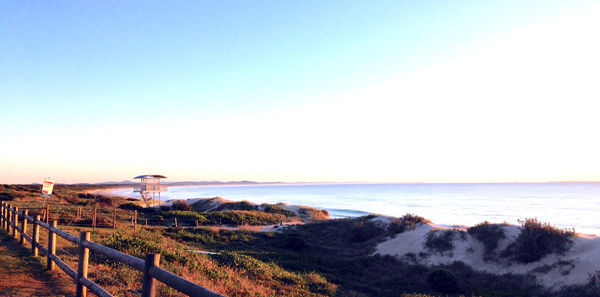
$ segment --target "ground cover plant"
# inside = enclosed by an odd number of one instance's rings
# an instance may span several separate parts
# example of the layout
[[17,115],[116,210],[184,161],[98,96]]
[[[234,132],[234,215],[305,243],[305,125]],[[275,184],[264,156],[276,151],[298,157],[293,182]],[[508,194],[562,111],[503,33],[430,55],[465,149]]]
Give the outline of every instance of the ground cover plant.
[[492,253],[496,250],[498,246],[498,242],[505,237],[504,230],[501,225],[496,224],[492,224],[486,221],[469,228],[468,228],[467,232],[478,240],[483,243],[485,248],[484,257],[485,260],[489,260],[492,259]]
[[394,219],[390,224],[389,228],[392,233],[401,233],[408,230],[412,230],[416,228],[420,224],[431,224],[432,222],[420,216],[413,214],[407,214],[399,218]]
[[429,251],[441,253],[451,251],[453,250],[454,246],[452,242],[454,240],[456,231],[454,230],[431,230],[428,234],[425,242],[425,246]]
[[553,253],[560,254],[564,254],[572,245],[575,234],[575,230],[565,230],[554,227],[547,223],[543,223],[534,218],[529,218],[522,221],[522,229],[516,240],[512,243],[502,252],[502,256],[512,258],[519,262],[526,263],[537,261],[549,254]]

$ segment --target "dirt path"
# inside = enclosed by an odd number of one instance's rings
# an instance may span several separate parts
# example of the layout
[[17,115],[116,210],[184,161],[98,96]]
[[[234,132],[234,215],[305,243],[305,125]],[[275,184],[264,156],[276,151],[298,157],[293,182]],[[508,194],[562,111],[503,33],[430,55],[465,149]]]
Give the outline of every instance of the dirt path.
[[4,232],[0,230],[0,296],[44,296],[48,297],[55,296],[74,296],[74,282],[66,275],[58,271],[51,273],[45,270],[45,260],[40,257],[34,257],[30,256],[30,249],[21,247],[16,240],[9,236]]

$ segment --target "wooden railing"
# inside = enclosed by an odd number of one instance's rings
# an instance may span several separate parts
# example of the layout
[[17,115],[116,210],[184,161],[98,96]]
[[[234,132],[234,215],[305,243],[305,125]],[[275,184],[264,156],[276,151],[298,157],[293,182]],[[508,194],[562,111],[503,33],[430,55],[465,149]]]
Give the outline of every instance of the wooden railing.
[[[88,263],[90,250],[143,272],[141,296],[146,297],[156,297],[156,280],[160,281],[170,287],[189,296],[208,297],[223,296],[161,268],[160,267],[160,254],[147,254],[145,260],[132,256],[90,241],[90,232],[81,232],[79,238],[58,228],[56,219],[49,224],[40,220],[40,216],[30,217],[27,210],[21,211],[5,202],[1,202],[0,227],[17,239],[23,245],[25,240],[31,244],[31,252],[33,256],[38,256],[39,251],[46,255],[48,270],[53,271],[57,266],[76,281],[76,296],[87,296],[88,289],[99,297],[114,296],[88,278]],[[57,235],[68,241],[78,245],[78,256],[77,271],[71,268],[56,255],[57,243],[56,239]],[[39,241],[40,227],[47,229],[48,233],[48,247],[42,246]],[[28,220],[33,226],[33,232],[31,238],[27,233]]]

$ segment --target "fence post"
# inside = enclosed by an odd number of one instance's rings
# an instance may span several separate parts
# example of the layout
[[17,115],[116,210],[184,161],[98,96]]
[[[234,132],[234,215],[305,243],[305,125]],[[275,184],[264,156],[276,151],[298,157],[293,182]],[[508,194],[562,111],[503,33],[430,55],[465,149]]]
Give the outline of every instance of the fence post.
[[78,258],[78,269],[76,283],[76,297],[87,297],[87,288],[79,282],[81,278],[87,278],[88,274],[89,249],[84,247],[83,244],[84,241],[90,241],[90,232],[81,232],[80,235],[79,251]]
[[17,232],[18,233],[17,229],[18,225],[18,207],[14,207],[14,214],[13,225],[14,223],[13,232],[13,236],[16,240],[17,236]]
[[97,207],[96,205],[94,206],[92,222],[93,227],[94,231],[96,228],[97,212]]
[[8,204],[5,202],[3,202],[2,207],[3,212],[2,213],[4,217],[3,218],[3,219],[1,227],[2,229],[6,229],[7,219],[8,215],[7,217],[8,210],[7,212]]
[[116,207],[114,207],[113,210],[113,229],[116,229]]
[[[55,265],[54,261],[50,258],[50,255],[55,255],[56,251],[56,234],[50,230],[52,229],[48,227],[48,246],[47,265],[47,269],[51,271],[55,270]],[[51,227],[57,228],[57,221],[53,219],[52,223]]]
[[5,218],[4,220],[5,212],[5,202],[1,202],[0,205],[0,215],[1,213],[0,220],[0,228],[4,228]]
[[21,228],[22,231],[20,235],[20,239],[19,241],[21,245],[24,245],[25,237],[24,239],[24,234],[26,234],[27,230],[27,219],[24,217],[28,215],[28,210],[24,210],[23,213],[22,223]]
[[150,268],[154,266],[159,267],[160,258],[160,254],[151,253],[146,255],[144,270],[142,289],[142,297],[155,297],[156,293],[156,281],[149,273]]
[[4,227],[4,202],[1,202],[0,205],[0,226]]
[[38,222],[40,221],[40,215],[36,215],[35,219],[33,223],[33,227],[32,244],[32,255],[35,257],[39,256],[38,255],[38,249],[37,245],[39,241],[39,226]]
[[178,221],[176,216],[174,219],[174,224],[177,229],[178,226]]
[[7,233],[10,235],[12,231],[11,229],[11,225],[10,224],[12,220],[12,205],[8,205],[6,216],[7,216],[6,229]]

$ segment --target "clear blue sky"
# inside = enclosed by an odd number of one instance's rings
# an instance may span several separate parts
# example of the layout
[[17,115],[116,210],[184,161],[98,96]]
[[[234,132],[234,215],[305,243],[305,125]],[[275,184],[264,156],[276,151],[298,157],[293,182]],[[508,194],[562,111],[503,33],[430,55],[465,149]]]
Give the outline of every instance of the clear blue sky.
[[[494,181],[575,179],[600,180],[597,162],[588,162],[599,145],[588,138],[595,120],[578,112],[589,112],[598,91],[588,79],[597,74],[597,28],[592,14],[599,11],[597,1],[264,1],[79,1],[39,2],[6,1],[0,2],[0,133],[0,182],[39,182],[48,175],[60,182],[87,182],[128,179],[144,172],[164,174],[175,180],[236,179],[298,181]],[[519,90],[519,99],[512,93],[472,91],[474,84],[462,83],[482,78],[487,91],[497,88]],[[544,77],[524,86],[519,79],[502,81],[513,72]],[[563,144],[541,157],[535,152],[554,145],[557,135],[543,131],[556,131]],[[549,113],[538,119],[539,101],[548,103],[546,93],[552,95]],[[498,123],[502,111],[515,125],[507,127]],[[523,145],[529,132],[541,138],[539,142]],[[569,111],[569,123],[556,124],[556,120]],[[583,94],[568,94],[571,88],[584,90]],[[561,88],[555,84],[576,77]],[[554,166],[546,165],[554,157]]]

